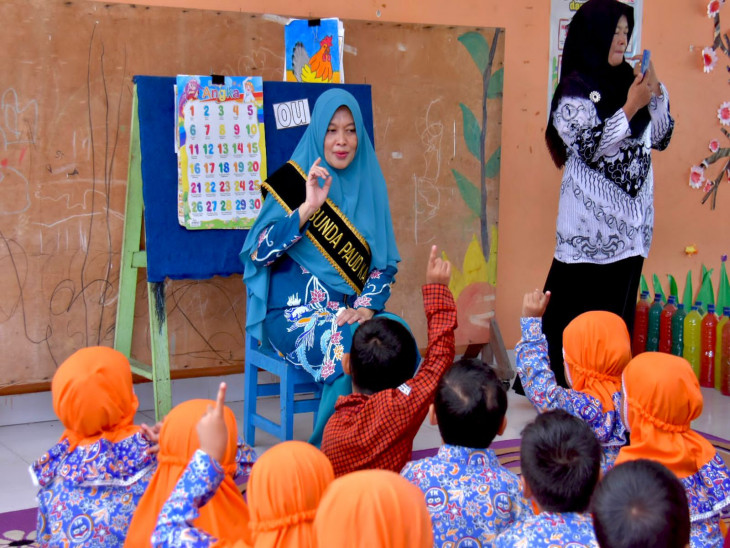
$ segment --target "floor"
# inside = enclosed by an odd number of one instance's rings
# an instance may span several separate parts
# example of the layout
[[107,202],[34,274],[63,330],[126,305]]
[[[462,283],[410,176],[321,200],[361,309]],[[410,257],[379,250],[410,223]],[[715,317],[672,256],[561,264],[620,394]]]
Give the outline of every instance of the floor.
[[[2,482],[0,493],[0,512],[19,510],[36,506],[35,498],[36,488],[32,485],[27,466],[57,441],[63,430],[59,421],[50,421],[0,427],[0,475]],[[727,419],[730,406],[730,399],[711,389],[702,389],[705,400],[703,415],[692,425],[697,430],[730,440],[730,423]],[[509,391],[508,422],[506,432],[499,439],[513,439],[519,437],[522,429],[535,416],[535,412],[527,399]],[[414,450],[434,448],[441,444],[437,428],[425,422],[422,426],[414,442]],[[311,432],[311,414],[302,414],[295,418],[295,438],[306,440]],[[278,412],[278,398],[266,398],[259,403],[260,412],[274,418]],[[261,453],[273,445],[277,440],[257,429],[256,449]],[[137,413],[136,423],[154,424],[154,412],[146,410]],[[243,401],[229,403],[239,421],[239,431],[242,427]]]

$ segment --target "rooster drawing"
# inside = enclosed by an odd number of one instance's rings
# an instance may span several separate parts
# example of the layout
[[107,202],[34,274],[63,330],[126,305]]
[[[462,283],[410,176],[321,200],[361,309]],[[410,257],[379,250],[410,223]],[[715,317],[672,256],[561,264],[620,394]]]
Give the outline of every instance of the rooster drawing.
[[317,83],[325,83],[332,82],[333,72],[331,56],[330,50],[332,46],[333,37],[330,34],[320,41],[320,49],[310,58],[303,43],[298,41],[293,48],[292,59],[292,71],[295,77],[298,82]]

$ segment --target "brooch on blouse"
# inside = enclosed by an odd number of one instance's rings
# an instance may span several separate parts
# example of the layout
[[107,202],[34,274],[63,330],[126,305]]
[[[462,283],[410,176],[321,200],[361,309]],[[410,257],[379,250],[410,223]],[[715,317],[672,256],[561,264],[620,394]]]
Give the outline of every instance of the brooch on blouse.
[[601,99],[601,94],[597,91],[591,91],[589,95],[590,100],[594,103],[598,103]]

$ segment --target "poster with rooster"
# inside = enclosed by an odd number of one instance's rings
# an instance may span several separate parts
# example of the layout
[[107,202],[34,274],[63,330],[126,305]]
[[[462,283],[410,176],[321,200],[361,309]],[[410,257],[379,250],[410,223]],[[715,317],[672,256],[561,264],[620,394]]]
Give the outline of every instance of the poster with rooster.
[[342,53],[344,42],[344,26],[337,17],[317,20],[292,20],[285,26],[285,56],[286,62],[284,80],[292,82],[315,83],[345,83]]

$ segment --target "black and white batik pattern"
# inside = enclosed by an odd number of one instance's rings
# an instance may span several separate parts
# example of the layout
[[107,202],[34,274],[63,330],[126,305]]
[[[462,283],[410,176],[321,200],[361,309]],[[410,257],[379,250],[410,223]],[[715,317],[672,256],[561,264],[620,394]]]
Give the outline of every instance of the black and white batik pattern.
[[635,256],[647,256],[651,245],[653,226],[653,171],[651,161],[651,148],[662,150],[668,145],[673,130],[674,122],[670,115],[667,91],[663,88],[663,96],[653,97],[649,107],[651,123],[642,135],[632,136],[629,123],[622,109],[605,120],[600,120],[593,101],[582,97],[562,97],[553,117],[553,123],[568,149],[568,156],[563,175],[557,224],[557,241],[555,258],[566,263],[586,262],[604,264]]

